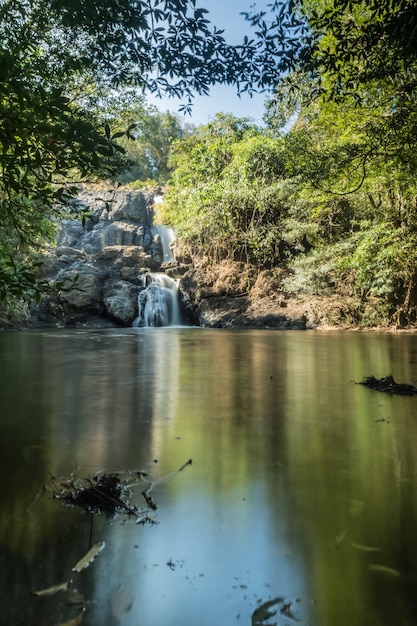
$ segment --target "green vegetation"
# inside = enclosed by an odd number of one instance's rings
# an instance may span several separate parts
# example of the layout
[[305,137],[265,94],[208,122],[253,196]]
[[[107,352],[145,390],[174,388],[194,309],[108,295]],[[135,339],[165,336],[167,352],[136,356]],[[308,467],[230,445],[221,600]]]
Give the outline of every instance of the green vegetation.
[[119,142],[131,164],[128,170],[123,174],[118,176],[117,180],[122,183],[130,183],[135,187],[164,185],[171,176],[172,170],[168,163],[169,155],[172,143],[192,132],[192,126],[183,122],[179,117],[168,112],[164,113],[151,109],[142,108],[135,117],[130,110],[130,122],[135,124],[134,134],[135,140],[131,141],[126,137],[122,137]]
[[267,132],[255,126],[248,120],[235,118],[229,115],[219,114],[211,123],[198,129],[190,136],[174,143],[170,162],[174,169],[164,206],[164,220],[174,226],[179,236],[188,240],[190,244],[203,249],[215,258],[227,255],[255,263],[262,267],[276,265],[301,244],[308,234],[313,234],[310,223],[298,221],[302,214],[292,211],[292,199],[296,191],[293,180],[287,177],[284,155],[286,141],[268,136]]
[[[291,70],[278,80],[274,96],[267,102],[264,130],[242,121],[221,117],[175,145],[171,163],[176,165],[167,199],[166,217],[180,235],[209,252],[245,259],[263,268],[280,264],[288,268],[287,290],[296,294],[342,294],[355,296],[359,302],[355,323],[411,325],[417,321],[417,192],[416,181],[417,101],[415,96],[417,61],[415,47],[417,3],[413,0],[396,3],[341,0],[301,0],[291,4],[290,15],[300,34],[292,49]],[[264,13],[247,16],[265,35],[263,43],[265,54],[277,39],[288,17],[277,5],[271,8],[275,19],[269,22]],[[292,114],[294,123],[287,134],[281,130]]]

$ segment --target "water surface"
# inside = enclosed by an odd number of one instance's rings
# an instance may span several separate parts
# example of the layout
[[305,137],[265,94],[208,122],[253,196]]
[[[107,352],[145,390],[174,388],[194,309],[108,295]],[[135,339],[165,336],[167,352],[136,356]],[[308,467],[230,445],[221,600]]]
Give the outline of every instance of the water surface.
[[[0,531],[1,623],[14,625],[163,626],[214,626],[299,623],[314,626],[408,626],[417,623],[416,464],[414,438],[417,398],[388,396],[353,383],[368,375],[383,376],[392,373],[400,383],[417,379],[417,336],[328,332],[234,331],[182,328],[137,328],[124,330],[88,330],[0,333],[1,512]],[[176,471],[189,458],[193,464],[156,485],[152,494],[158,505],[154,525],[137,525],[120,517],[112,521],[62,506],[41,491],[52,476],[91,476],[96,470],[119,471],[138,468],[153,474],[156,480]],[[73,594],[40,598],[33,593],[70,580],[87,603],[81,616]],[[107,544],[90,567],[77,575],[72,567],[97,540]],[[271,618],[261,609],[270,601]]]

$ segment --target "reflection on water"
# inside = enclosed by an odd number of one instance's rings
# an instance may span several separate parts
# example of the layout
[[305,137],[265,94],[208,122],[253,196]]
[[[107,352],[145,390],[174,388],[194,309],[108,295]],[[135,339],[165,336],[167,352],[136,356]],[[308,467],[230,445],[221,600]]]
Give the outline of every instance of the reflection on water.
[[[304,623],[313,626],[411,625],[417,622],[416,582],[416,464],[413,441],[417,398],[392,397],[352,383],[370,374],[380,377],[392,373],[397,381],[414,382],[417,366],[417,335],[400,335],[262,331],[229,331],[185,328],[145,329],[0,333],[0,395],[2,495],[0,515],[1,623],[24,625],[81,623],[68,611],[73,599],[39,598],[33,592],[70,580],[88,602],[82,625],[207,626]],[[159,506],[156,527],[111,520],[64,508],[38,493],[52,476],[68,475],[75,467],[84,477],[98,470],[142,469],[160,478],[176,470],[190,457],[194,464],[156,485],[152,493]],[[73,574],[73,565],[99,540],[107,545],[88,569]]]

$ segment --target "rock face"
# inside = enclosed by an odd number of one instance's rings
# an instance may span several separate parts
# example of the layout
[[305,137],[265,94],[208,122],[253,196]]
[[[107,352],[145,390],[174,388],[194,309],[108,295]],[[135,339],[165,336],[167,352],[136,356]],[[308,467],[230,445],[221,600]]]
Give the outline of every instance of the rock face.
[[139,191],[123,189],[115,192],[109,190],[81,189],[74,205],[81,216],[76,219],[63,219],[58,226],[56,246],[46,251],[39,278],[51,282],[52,290],[43,295],[39,303],[31,306],[32,325],[44,324],[49,325],[112,325],[131,326],[138,313],[138,295],[143,286],[145,274],[160,270],[163,254],[159,232],[153,226],[152,198]]
[[282,283],[287,273],[284,267],[264,270],[236,261],[224,259],[214,264],[204,257],[194,258],[192,265],[186,254],[183,258],[180,251],[175,257],[184,271],[179,284],[183,309],[187,310],[189,319],[201,326],[223,328],[288,329],[311,329],[341,326],[340,319],[349,322],[349,316],[354,320],[355,309],[358,305],[354,298],[335,296],[314,296],[296,297],[286,292]]
[[188,310],[188,314],[199,326],[221,328],[257,328],[302,329],[315,327],[315,321],[309,318],[302,303],[289,307],[285,294],[280,286],[283,271],[278,268],[267,271],[260,271],[256,268],[240,262],[224,260],[212,265],[206,260],[195,261],[181,279],[179,285],[183,306]]

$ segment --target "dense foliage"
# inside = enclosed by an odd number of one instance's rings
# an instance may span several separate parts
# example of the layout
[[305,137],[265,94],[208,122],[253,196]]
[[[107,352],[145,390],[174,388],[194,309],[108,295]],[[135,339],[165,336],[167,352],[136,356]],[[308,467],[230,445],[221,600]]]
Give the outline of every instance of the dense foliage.
[[246,119],[239,119],[229,115],[219,114],[208,125],[198,128],[195,133],[174,144],[171,159],[174,170],[164,205],[164,219],[174,225],[179,236],[188,240],[190,244],[201,247],[215,258],[225,255],[253,262],[261,266],[272,266],[300,248],[311,228],[301,215],[296,216],[290,207],[294,192],[294,182],[288,178],[284,153],[285,147],[283,139],[275,139]]
[[132,141],[123,136],[119,141],[125,151],[126,157],[130,160],[131,165],[124,174],[117,177],[118,181],[124,183],[133,183],[137,186],[153,186],[164,185],[171,176],[172,169],[168,163],[171,146],[174,141],[186,136],[193,131],[193,126],[187,123],[181,118],[168,112],[162,113],[152,109],[143,109],[134,117],[130,117],[131,121],[135,126],[133,133],[135,140]]
[[[275,95],[267,104],[265,117],[266,129],[246,128],[244,136],[231,136],[209,124],[192,138],[177,145],[177,166],[168,199],[167,214],[178,230],[191,239],[224,253],[242,255],[260,266],[282,264],[289,270],[286,288],[293,293],[351,294],[359,303],[350,321],[363,324],[393,323],[401,325],[415,322],[417,318],[417,194],[416,177],[417,103],[415,88],[417,57],[415,44],[417,5],[414,0],[366,2],[359,0],[302,0],[290,3],[294,22],[309,26],[295,43],[291,70],[278,80]],[[285,25],[286,16],[275,3],[270,21],[264,12],[248,17],[273,39]],[[290,132],[283,132],[283,126],[293,116]],[[267,37],[264,43],[265,53],[270,45]],[[224,126],[226,121],[218,119],[216,123]]]

